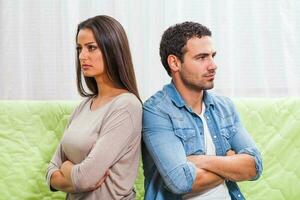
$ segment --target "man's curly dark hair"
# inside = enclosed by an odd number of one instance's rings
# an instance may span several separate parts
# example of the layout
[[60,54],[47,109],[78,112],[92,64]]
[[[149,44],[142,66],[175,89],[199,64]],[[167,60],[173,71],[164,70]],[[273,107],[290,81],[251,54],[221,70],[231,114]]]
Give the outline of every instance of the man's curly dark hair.
[[160,53],[161,61],[169,76],[171,76],[171,71],[167,61],[168,56],[172,54],[179,58],[182,63],[185,52],[186,54],[185,49],[184,47],[186,46],[188,40],[194,37],[196,37],[200,38],[206,36],[210,36],[212,35],[210,30],[206,27],[198,23],[194,22],[183,22],[170,27],[163,33],[162,38],[160,44]]

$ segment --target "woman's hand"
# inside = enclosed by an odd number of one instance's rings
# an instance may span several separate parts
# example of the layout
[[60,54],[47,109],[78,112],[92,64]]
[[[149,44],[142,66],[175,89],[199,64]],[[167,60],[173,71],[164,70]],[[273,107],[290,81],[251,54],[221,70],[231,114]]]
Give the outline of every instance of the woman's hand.
[[102,178],[92,187],[91,186],[90,191],[92,191],[98,189],[109,175],[109,171],[106,171],[106,172]]
[[[72,182],[71,178],[71,174],[72,168],[74,164],[70,161],[68,160],[64,162],[61,166],[60,170],[64,176],[70,183]],[[90,187],[88,191],[92,191],[98,189],[102,184],[105,180],[109,174],[109,171],[106,171],[106,173],[104,175],[94,186]]]
[[68,160],[64,162],[61,166],[60,170],[63,174],[65,178],[71,182],[71,173],[73,165],[75,165],[70,161]]
[[74,193],[75,191],[73,187],[71,182],[67,179],[66,178],[61,171],[62,170],[58,170],[54,172],[53,173],[50,179],[50,181],[51,187],[56,189],[57,190],[62,191],[68,193]]

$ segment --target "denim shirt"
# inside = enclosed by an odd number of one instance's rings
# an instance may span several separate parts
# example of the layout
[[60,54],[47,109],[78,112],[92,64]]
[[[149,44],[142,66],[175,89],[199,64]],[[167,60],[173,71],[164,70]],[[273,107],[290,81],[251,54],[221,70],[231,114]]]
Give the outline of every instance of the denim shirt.
[[[173,200],[182,199],[183,195],[192,191],[192,186],[196,176],[196,167],[193,163],[188,161],[186,157],[190,155],[198,155],[205,154],[205,150],[203,124],[200,118],[185,102],[176,89],[173,83],[170,83],[151,97],[144,103],[143,110],[143,162],[145,181],[144,185],[145,189],[145,200]],[[254,142],[243,126],[232,102],[229,98],[216,96],[204,91],[204,103],[206,107],[204,115],[206,119],[216,151],[216,155],[221,156],[225,156],[227,151],[231,149],[240,154],[245,153],[253,156],[255,160],[256,171],[256,175],[253,180],[259,178],[262,172],[262,162],[260,153],[256,147]],[[245,199],[239,189],[238,185],[234,182],[225,180],[232,200],[241,200]]]

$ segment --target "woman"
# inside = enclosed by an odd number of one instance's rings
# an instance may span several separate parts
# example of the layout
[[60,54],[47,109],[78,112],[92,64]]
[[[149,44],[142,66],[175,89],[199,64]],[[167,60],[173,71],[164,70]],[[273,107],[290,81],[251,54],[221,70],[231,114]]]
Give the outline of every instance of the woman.
[[[128,41],[125,32],[120,23],[111,17],[102,15],[88,19],[78,25],[76,37],[77,47],[77,85],[80,95],[87,98],[76,108],[72,115],[63,137],[52,159],[47,171],[47,181],[52,191],[59,190],[67,193],[67,199],[102,199],[106,200],[115,199],[134,199],[135,195],[133,187],[137,174],[140,152],[142,104],[139,97]],[[83,88],[82,75],[88,88],[90,93]]]

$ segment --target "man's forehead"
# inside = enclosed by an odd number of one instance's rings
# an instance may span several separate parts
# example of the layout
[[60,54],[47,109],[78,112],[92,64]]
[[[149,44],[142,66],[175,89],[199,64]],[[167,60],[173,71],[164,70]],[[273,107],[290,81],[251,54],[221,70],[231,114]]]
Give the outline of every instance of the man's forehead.
[[186,46],[185,45],[185,50],[186,52],[190,51],[198,54],[201,53],[212,53],[216,51],[213,45],[213,42],[211,37],[209,36],[205,36],[200,38],[198,37],[194,37],[188,40]]

